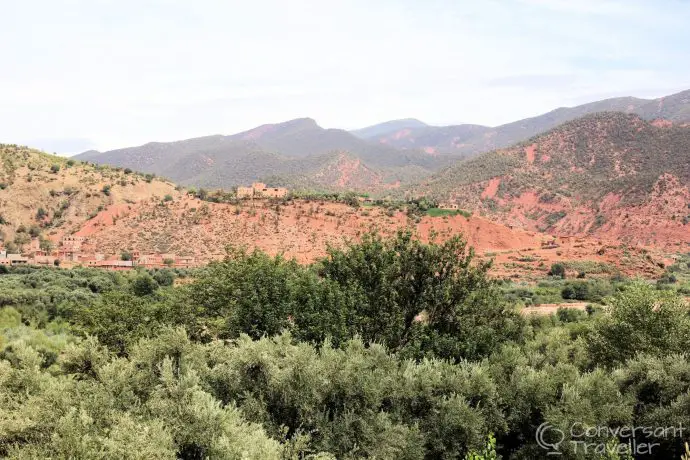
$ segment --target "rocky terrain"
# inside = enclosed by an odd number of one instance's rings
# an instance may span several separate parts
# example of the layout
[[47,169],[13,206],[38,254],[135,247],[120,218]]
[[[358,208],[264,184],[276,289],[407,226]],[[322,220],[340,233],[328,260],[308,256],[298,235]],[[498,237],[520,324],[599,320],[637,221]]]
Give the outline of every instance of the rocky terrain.
[[225,257],[227,247],[263,250],[272,255],[280,254],[305,264],[325,255],[328,245],[337,246],[373,230],[385,235],[407,227],[425,242],[432,238],[440,242],[454,235],[463,235],[483,259],[496,259],[493,272],[496,276],[534,278],[544,276],[554,261],[567,260],[587,266],[590,273],[608,276],[617,272],[654,276],[662,271],[657,263],[665,258],[663,253],[650,248],[632,247],[594,238],[566,239],[551,245],[555,238],[547,234],[508,227],[481,217],[458,216],[410,218],[403,212],[393,212],[377,206],[356,208],[343,204],[321,201],[292,200],[285,203],[259,201],[230,204],[202,202],[187,196],[170,202],[144,201],[132,206],[112,206],[88,222],[76,235],[88,237],[87,249],[116,254],[123,250],[132,251],[194,255],[200,263]]
[[174,184],[149,176],[122,169],[91,165],[57,156],[49,155],[24,147],[0,144],[0,238],[6,246],[17,238],[17,233],[21,233],[19,241],[23,241],[29,232],[57,241],[64,235],[76,232],[101,211],[115,207],[127,207],[144,200],[162,200],[167,196],[173,198],[181,195]]
[[575,120],[509,149],[494,151],[447,169],[419,185],[414,193],[436,196],[482,214],[491,219],[522,228],[565,235],[586,235],[636,244],[665,246],[682,252],[690,241],[690,127],[668,123],[650,123],[635,115],[616,113],[601,113]]

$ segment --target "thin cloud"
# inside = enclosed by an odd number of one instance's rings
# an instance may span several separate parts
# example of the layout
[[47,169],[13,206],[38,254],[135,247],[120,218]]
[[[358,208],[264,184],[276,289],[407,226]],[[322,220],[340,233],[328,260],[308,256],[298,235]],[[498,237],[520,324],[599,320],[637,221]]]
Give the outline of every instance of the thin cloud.
[[685,2],[518,0],[455,3],[449,0],[368,2],[363,0],[299,1],[260,0],[241,4],[203,0],[194,3],[122,0],[116,3],[35,1],[11,3],[3,13],[3,26],[0,30],[0,58],[7,64],[0,75],[0,139],[8,143],[41,138],[57,140],[47,150],[65,149],[60,139],[91,139],[100,150],[139,144],[152,140],[172,140],[217,133],[230,134],[267,122],[309,116],[325,127],[354,127],[411,116],[439,125],[463,122],[495,125],[542,113],[557,107],[616,95],[657,96],[683,89],[690,71],[685,49],[690,33],[681,21],[690,16],[690,4]]

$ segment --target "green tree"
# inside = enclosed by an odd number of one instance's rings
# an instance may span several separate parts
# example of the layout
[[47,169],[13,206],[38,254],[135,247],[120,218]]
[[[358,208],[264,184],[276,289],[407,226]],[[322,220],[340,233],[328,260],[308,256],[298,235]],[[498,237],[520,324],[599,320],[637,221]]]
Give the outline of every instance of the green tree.
[[562,263],[553,263],[548,273],[550,276],[559,277],[563,279],[567,278],[566,277],[566,268],[564,264]]
[[48,253],[52,251],[53,247],[53,242],[48,239],[41,238],[39,242],[39,246],[42,251],[48,252]]
[[147,296],[153,294],[159,287],[157,283],[153,277],[147,273],[142,273],[137,276],[131,283],[131,289],[134,294],[138,296]]
[[638,353],[645,353],[654,356],[661,356],[671,353],[682,353],[687,351],[690,344],[690,317],[687,305],[679,295],[672,291],[658,291],[643,283],[635,283],[610,300],[610,314],[600,316],[588,341],[594,362],[604,365],[613,366],[634,358]]
[[518,340],[523,321],[505,302],[495,282],[486,277],[491,263],[474,262],[474,253],[461,238],[455,237],[442,244],[424,244],[413,238],[412,233],[400,231],[393,239],[385,240],[374,234],[365,235],[360,243],[350,244],[344,249],[330,249],[328,257],[320,262],[319,274],[326,279],[334,281],[358,299],[352,321],[351,334],[361,334],[365,340],[382,343],[394,350],[403,350],[411,356],[419,357],[427,355],[455,359],[472,359],[488,355],[499,344],[507,340]]

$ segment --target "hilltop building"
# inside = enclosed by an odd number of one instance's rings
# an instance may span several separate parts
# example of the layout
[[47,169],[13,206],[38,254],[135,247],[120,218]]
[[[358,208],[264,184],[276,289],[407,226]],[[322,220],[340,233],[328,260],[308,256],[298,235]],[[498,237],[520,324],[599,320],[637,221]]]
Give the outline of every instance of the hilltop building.
[[77,251],[81,249],[82,244],[86,242],[86,238],[72,235],[68,236],[64,236],[61,241],[61,246],[64,250],[69,251]]
[[287,188],[281,187],[267,187],[265,183],[255,182],[249,187],[241,186],[237,187],[237,197],[241,199],[254,198],[284,198],[288,192]]

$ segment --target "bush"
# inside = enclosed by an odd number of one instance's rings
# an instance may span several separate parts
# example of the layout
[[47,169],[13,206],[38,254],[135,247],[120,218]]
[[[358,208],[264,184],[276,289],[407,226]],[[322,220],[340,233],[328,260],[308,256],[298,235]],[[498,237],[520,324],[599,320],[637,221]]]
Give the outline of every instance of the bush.
[[57,173],[60,171],[60,166],[56,164],[53,164],[50,169],[52,173],[56,174]]
[[154,278],[148,274],[144,273],[136,277],[132,282],[131,286],[132,292],[136,295],[141,297],[153,294],[158,288],[158,285]]
[[567,278],[566,277],[566,268],[564,264],[562,263],[556,263],[551,265],[551,267],[548,273],[550,276],[559,277],[563,279]]
[[108,184],[102,187],[102,193],[106,195],[106,196],[110,196],[112,186]]

